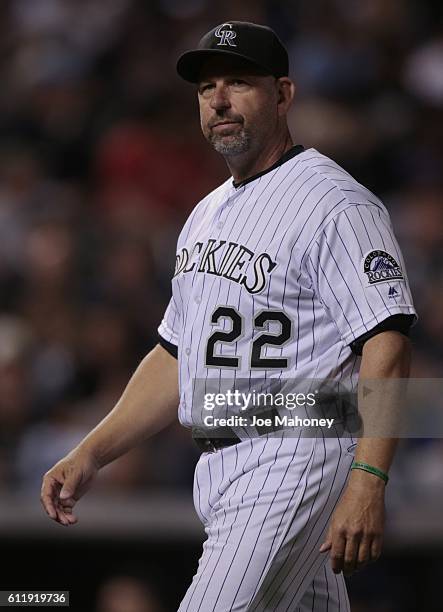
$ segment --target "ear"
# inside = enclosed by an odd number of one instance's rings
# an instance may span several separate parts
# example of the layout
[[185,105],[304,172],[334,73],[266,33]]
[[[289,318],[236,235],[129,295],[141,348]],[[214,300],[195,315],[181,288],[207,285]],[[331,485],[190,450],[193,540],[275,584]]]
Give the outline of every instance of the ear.
[[287,77],[281,77],[277,79],[277,83],[278,105],[279,114],[284,115],[288,112],[290,106],[291,106],[295,93],[295,86],[292,80]]

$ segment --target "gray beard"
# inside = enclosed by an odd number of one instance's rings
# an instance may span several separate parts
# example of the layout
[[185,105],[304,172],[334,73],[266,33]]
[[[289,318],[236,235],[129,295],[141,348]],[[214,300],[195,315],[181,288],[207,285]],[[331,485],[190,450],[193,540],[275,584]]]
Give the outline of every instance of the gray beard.
[[250,149],[250,138],[242,128],[240,134],[229,136],[212,135],[209,139],[210,143],[217,152],[224,156],[233,156],[245,153]]

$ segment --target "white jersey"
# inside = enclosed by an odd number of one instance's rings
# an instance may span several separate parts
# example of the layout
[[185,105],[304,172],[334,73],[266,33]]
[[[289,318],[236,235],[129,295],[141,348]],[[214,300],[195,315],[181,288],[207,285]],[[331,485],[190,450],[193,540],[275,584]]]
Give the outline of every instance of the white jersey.
[[313,149],[294,147],[285,163],[235,187],[231,178],[201,201],[190,215],[178,239],[175,274],[172,280],[172,297],[159,330],[160,337],[178,347],[180,399],[179,420],[186,426],[193,426],[192,404],[195,380],[228,378],[232,379],[265,378],[357,380],[360,358],[351,349],[350,344],[393,314],[415,314],[401,253],[393,232],[388,213],[381,201],[332,160]]
[[[207,386],[248,380],[256,385],[281,380],[322,379],[356,382],[361,359],[354,343],[394,314],[415,315],[402,258],[384,204],[335,163],[314,149],[293,148],[277,165],[235,187],[231,178],[200,202],[189,217],[178,240],[176,268],[172,283],[172,297],[159,330],[162,344],[179,358],[180,420],[186,426],[201,426],[201,396],[194,394],[197,380]],[[331,516],[345,486],[353,458],[355,440],[327,436],[320,427],[313,436],[300,428],[297,437],[267,433],[244,438],[234,429],[240,442],[201,454],[194,477],[194,503],[207,535],[197,571],[178,612],[268,612],[325,612],[350,612],[343,575],[334,575],[326,555],[319,553]]]

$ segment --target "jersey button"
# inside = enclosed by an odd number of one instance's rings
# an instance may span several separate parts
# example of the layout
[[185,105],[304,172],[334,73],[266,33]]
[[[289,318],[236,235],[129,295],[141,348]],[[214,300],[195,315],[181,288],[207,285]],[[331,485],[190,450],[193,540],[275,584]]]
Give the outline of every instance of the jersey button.
[[224,228],[223,227],[223,222],[218,222],[217,224],[217,228],[220,229]]
[[191,349],[190,348],[186,348],[185,350],[185,354],[188,356],[190,355],[191,351]]
[[200,304],[202,300],[200,296],[196,296],[195,298],[195,302],[198,304]]

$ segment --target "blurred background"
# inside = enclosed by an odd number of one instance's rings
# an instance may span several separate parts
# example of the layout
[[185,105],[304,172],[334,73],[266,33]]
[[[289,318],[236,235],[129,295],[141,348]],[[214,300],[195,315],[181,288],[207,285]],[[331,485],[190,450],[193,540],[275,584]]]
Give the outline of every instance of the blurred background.
[[[438,0],[261,0],[221,3],[199,0],[1,0],[0,9],[0,532],[2,551],[0,589],[70,589],[72,609],[93,612],[167,612],[175,610],[195,570],[203,535],[192,508],[192,474],[198,455],[188,432],[176,425],[105,469],[94,489],[79,506],[80,524],[69,531],[43,517],[38,497],[42,474],[84,436],[112,407],[141,358],[155,345],[157,328],[168,300],[178,232],[196,202],[228,176],[223,160],[209,150],[200,133],[194,87],[181,82],[175,73],[175,58],[215,25],[233,18],[254,21],[274,27],[288,47],[298,95],[289,120],[295,141],[331,156],[385,201],[402,247],[420,321],[411,334],[414,347],[413,377],[442,377],[443,366],[443,10]],[[403,440],[388,488],[388,518],[384,556],[376,565],[348,580],[354,612],[431,612],[443,609],[440,587],[443,575],[443,440]]]

